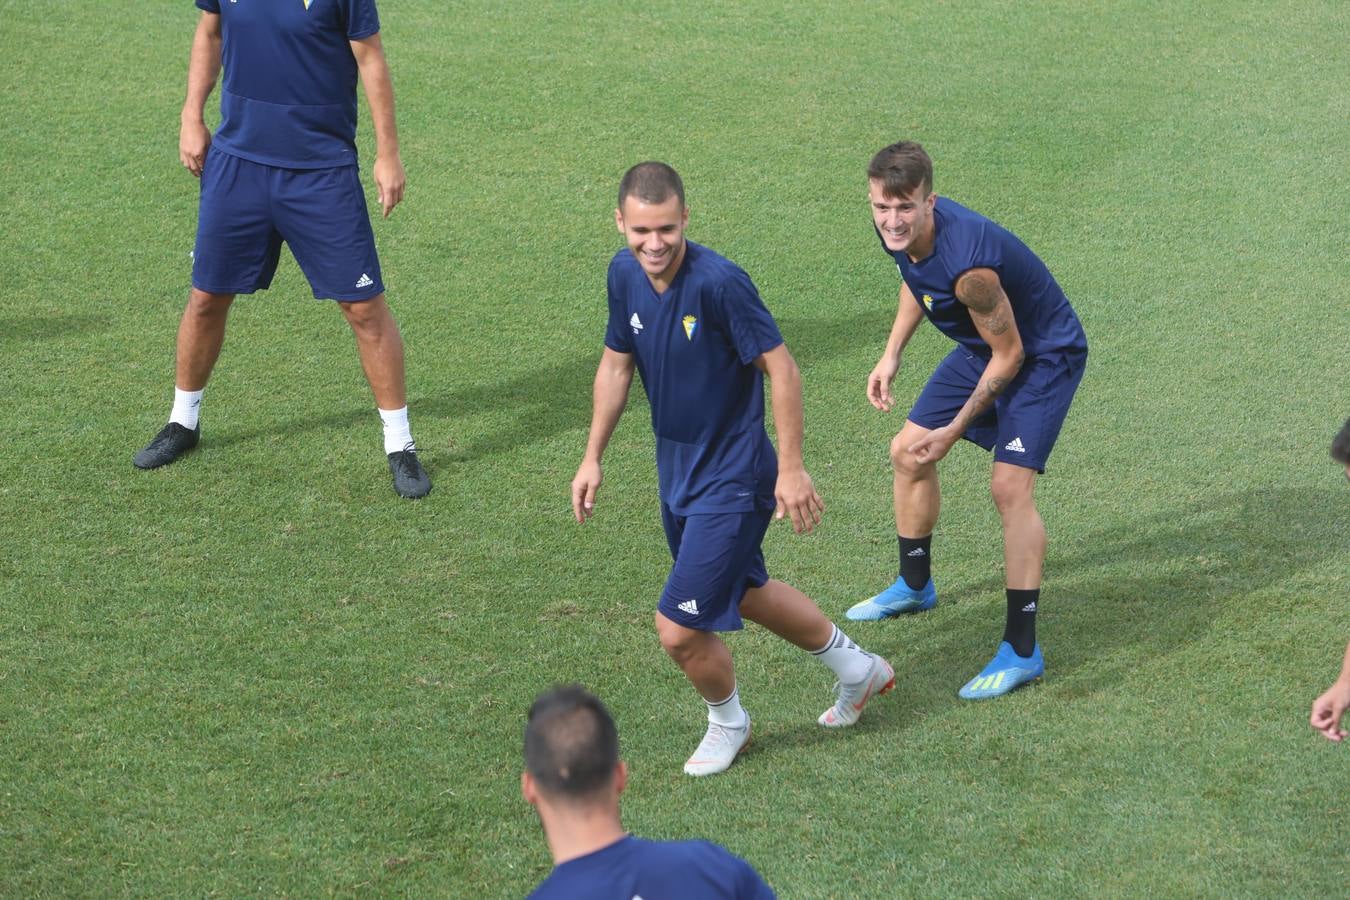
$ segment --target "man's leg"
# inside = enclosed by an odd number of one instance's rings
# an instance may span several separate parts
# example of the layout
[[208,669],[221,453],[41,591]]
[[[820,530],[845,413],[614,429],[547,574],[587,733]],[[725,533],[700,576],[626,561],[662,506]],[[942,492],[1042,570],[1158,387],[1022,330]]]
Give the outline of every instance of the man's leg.
[[1002,519],[1007,593],[1007,613],[1003,640],[1011,645],[1018,655],[1025,658],[1031,657],[1036,646],[1035,617],[1047,544],[1046,529],[1033,501],[1037,471],[1002,462],[994,462],[991,484],[993,499]]
[[750,718],[740,704],[731,655],[724,642],[715,633],[688,628],[674,622],[658,611],[655,615],[655,624],[663,649],[686,675],[707,705],[709,724],[702,742],[685,764],[684,770],[688,775],[701,776],[715,774],[727,769],[750,740]]
[[897,534],[904,536],[920,537],[931,535],[939,516],[940,508],[940,490],[936,463],[921,463],[908,449],[931,430],[907,421],[891,443],[890,454],[893,470],[893,497]]
[[354,302],[339,302],[339,306],[351,327],[355,337],[362,366],[380,410],[397,410],[406,406],[406,398],[403,345],[398,326],[386,302],[384,293],[367,300]]
[[223,346],[228,312],[235,295],[204,292],[194,287],[191,291],[177,332],[175,370],[175,398],[168,424],[134,458],[133,462],[138,468],[149,469],[169,464],[196,446],[199,440],[199,407],[202,394]]
[[1001,695],[1044,674],[1044,662],[1036,640],[1035,621],[1047,540],[1046,529],[1033,501],[1037,470],[997,461],[993,465],[991,493],[1002,520],[1006,582],[1006,615],[1003,639],[993,660],[973,679],[961,689],[960,694],[964,699],[979,699]]
[[851,620],[876,620],[904,613],[931,609],[936,603],[936,594],[931,577],[931,536],[940,512],[940,489],[936,463],[919,461],[908,449],[931,430],[907,420],[902,429],[891,442],[890,455],[893,471],[893,501],[899,549],[900,575],[890,588],[849,609],[845,616]]
[[1047,532],[1033,500],[1037,474],[1036,470],[1001,462],[994,462],[991,483],[991,493],[1002,520],[1007,587],[1011,589],[1039,589],[1047,546]]
[[398,326],[382,293],[365,301],[342,302],[338,304],[352,329],[363,369],[373,392],[384,427],[384,441],[396,492],[405,497],[414,499],[427,495],[432,484],[417,458],[414,444],[408,423],[407,412],[403,344]]
[[741,616],[763,626],[785,640],[802,649],[813,652],[824,646],[832,638],[835,627],[824,615],[814,601],[794,587],[784,582],[770,579],[763,586],[747,589],[740,605]]
[[863,650],[823,615],[815,602],[795,587],[777,580],[768,580],[763,586],[747,590],[740,604],[741,616],[763,626],[785,640],[809,652],[834,672],[838,680],[838,696],[835,704],[818,718],[819,723],[828,727],[846,727],[855,723],[870,697],[889,691],[894,684],[894,672],[887,661]]
[[209,293],[193,287],[178,330],[176,346],[176,386],[179,390],[198,392],[204,389],[221,352],[225,335],[228,312],[235,295]]
[[735,687],[734,665],[728,648],[717,634],[689,628],[673,622],[658,611],[655,615],[656,627],[663,649],[680,668],[702,697],[711,702],[718,702],[730,696]]

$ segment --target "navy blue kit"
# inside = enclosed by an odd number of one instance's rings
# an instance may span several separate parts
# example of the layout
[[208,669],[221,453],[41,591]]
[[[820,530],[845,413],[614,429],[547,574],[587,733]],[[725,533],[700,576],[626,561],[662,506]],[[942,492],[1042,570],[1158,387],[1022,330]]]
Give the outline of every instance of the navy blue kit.
[[719,846],[705,841],[655,842],[630,836],[592,853],[560,864],[529,896],[528,900],[684,900],[691,897],[703,900],[773,900],[776,895],[748,863]]
[[994,453],[995,460],[1043,472],[1085,368],[1088,346],[1084,331],[1066,296],[1043,262],[1017,237],[993,221],[939,195],[934,208],[935,236],[931,254],[916,263],[903,251],[885,251],[894,258],[901,275],[930,322],[959,344],[937,367],[907,417],[924,428],[935,429],[949,425],[975,389],[993,352],[977,332],[967,308],[954,294],[956,279],[970,268],[987,268],[996,272],[1011,305],[1026,357],[1022,368],[990,408],[969,427],[963,437]]
[[710,249],[686,240],[686,255],[668,289],[659,295],[629,249],[620,250],[611,261],[607,278],[609,317],[605,345],[612,350],[632,355],[651,406],[663,524],[675,563],[657,608],[671,621],[698,630],[724,631],[742,628],[738,605],[746,589],[763,585],[768,578],[759,546],[776,507],[777,454],[765,430],[763,373],[753,365],[758,357],[784,343],[780,331],[745,271]]
[[310,284],[315,297],[349,301],[370,299],[385,291],[359,174],[356,145],[358,67],[349,43],[379,33],[379,20],[374,0],[195,0],[198,8],[221,17],[223,81],[221,87],[221,121],[204,162],[192,282],[197,289],[216,294],[246,294],[269,287],[278,263],[281,244],[287,243]]

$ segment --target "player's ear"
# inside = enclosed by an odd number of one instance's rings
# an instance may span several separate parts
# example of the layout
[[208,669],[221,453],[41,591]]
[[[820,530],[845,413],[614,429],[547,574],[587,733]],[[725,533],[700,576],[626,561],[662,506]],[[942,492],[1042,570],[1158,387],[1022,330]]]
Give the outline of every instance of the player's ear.
[[626,788],[628,774],[628,770],[625,762],[620,760],[616,766],[615,775],[615,781],[616,795],[621,795]]
[[689,216],[689,208],[685,206],[682,211],[681,228],[682,230],[687,228]]
[[537,791],[532,777],[528,771],[523,771],[521,775],[521,792],[524,800],[532,805],[537,805]]
[[621,209],[616,208],[614,212],[616,227],[621,234],[625,232],[623,221],[622,213]]

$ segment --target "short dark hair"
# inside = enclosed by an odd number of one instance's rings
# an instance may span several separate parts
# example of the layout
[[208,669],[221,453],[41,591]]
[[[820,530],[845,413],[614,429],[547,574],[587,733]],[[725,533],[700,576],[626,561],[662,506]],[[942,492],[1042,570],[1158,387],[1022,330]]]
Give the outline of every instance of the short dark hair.
[[608,784],[619,762],[619,747],[617,729],[613,719],[601,701],[577,683],[554,689],[537,697],[530,710],[524,733],[524,753],[526,769],[545,793],[572,798],[581,798],[594,794]]
[[1331,454],[1334,459],[1341,464],[1350,465],[1350,418],[1346,422],[1333,440],[1331,447]]
[[884,194],[889,197],[897,199],[909,196],[916,188],[922,186],[925,196],[932,192],[933,170],[931,159],[919,143],[912,141],[901,141],[885,148],[875,154],[868,167],[868,179],[882,181]]
[[678,173],[668,164],[657,161],[646,161],[631,167],[624,175],[619,186],[617,207],[622,210],[624,200],[629,196],[634,196],[641,202],[649,204],[658,204],[664,202],[673,195],[677,197],[682,208],[686,205],[683,183]]

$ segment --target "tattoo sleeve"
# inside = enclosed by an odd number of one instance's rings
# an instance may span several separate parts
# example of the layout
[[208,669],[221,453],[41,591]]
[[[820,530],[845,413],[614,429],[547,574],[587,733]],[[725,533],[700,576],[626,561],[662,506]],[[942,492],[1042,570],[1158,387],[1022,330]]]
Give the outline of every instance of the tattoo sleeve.
[[953,420],[952,426],[960,431],[964,431],[977,418],[992,406],[997,396],[1001,394],[1010,382],[1011,378],[997,377],[992,377],[976,388],[971,397]]
[[1011,308],[1003,291],[996,278],[978,270],[970,270],[961,275],[955,284],[955,292],[959,301],[967,307],[973,320],[983,330],[995,335],[1001,335],[1007,332],[1011,324]]
[[[1017,335],[1011,305],[995,274],[988,270],[973,269],[964,273],[956,280],[955,291],[958,300],[966,306],[974,323],[981,333],[991,338],[1001,338],[1013,330],[1016,350],[1015,356],[1007,357],[1005,352],[1002,363],[997,352],[990,366],[999,369],[997,374],[989,373],[981,382],[953,421],[953,426],[962,430],[992,406],[996,398],[1003,392],[1020,369],[1025,358]],[[1001,345],[1007,342],[990,340],[990,344]]]

